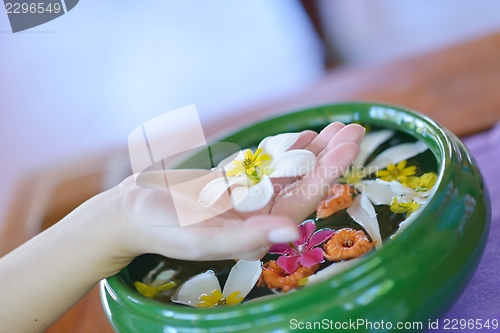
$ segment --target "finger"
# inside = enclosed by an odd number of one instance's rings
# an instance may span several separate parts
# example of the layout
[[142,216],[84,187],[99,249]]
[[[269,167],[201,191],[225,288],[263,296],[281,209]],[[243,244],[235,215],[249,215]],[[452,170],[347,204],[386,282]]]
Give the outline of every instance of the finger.
[[309,150],[317,156],[326,146],[330,141],[341,129],[345,127],[344,123],[338,122],[334,122],[325,127],[310,143],[310,144],[303,149]]
[[[350,124],[346,126],[340,122],[336,122],[329,125],[310,143],[310,147],[316,151],[322,149],[320,154],[318,156],[318,161],[322,159],[332,148],[344,142],[350,142],[359,143],[364,135],[365,131],[364,127],[357,124]],[[297,183],[297,179],[289,178],[281,178],[273,181],[273,184],[275,192],[278,196],[275,201],[279,199],[280,195],[288,193],[296,187],[300,183]],[[327,180],[331,184],[334,180]],[[337,178],[342,175],[341,174],[337,176]]]
[[[310,151],[316,155],[322,151],[330,141],[341,129],[345,127],[345,124],[338,122],[334,122],[325,127],[322,131],[318,134],[312,131],[306,131],[302,132],[301,138],[297,142],[291,149],[305,149]],[[274,178],[272,179],[274,190],[276,194],[280,193],[286,186],[292,183],[298,179],[297,177],[289,177],[285,178]],[[303,144],[309,136],[312,138],[307,145]],[[305,133],[310,132],[312,133]]]
[[318,155],[318,159],[320,159],[333,148],[341,143],[346,142],[353,142],[359,144],[363,137],[365,132],[365,128],[360,125],[356,124],[349,124],[344,127],[338,131],[332,139],[328,142],[326,146]]
[[352,163],[355,158],[358,154],[360,149],[356,143],[350,142],[344,142],[327,152],[318,162],[318,166],[310,173],[305,176],[287,191],[279,194],[275,201],[271,214],[275,214],[287,216],[297,221],[301,221],[314,212],[318,203],[326,194],[334,181],[340,177],[343,173]]
[[[205,260],[243,259],[254,260],[265,253],[265,249],[276,243],[285,243],[295,241],[299,236],[296,224],[291,218],[279,216],[260,215],[251,217],[244,221],[235,219],[226,221],[218,226],[212,226],[204,227],[201,225],[194,225],[191,227],[182,228],[185,233],[182,237],[176,237],[175,243],[182,238],[184,242],[177,244],[170,244],[167,246],[175,246],[184,251],[175,251],[177,259],[194,260]],[[168,251],[170,257],[174,251],[171,247]]]
[[301,131],[299,139],[287,150],[300,149],[304,149],[304,147],[308,146],[318,135],[319,134],[315,132],[310,130],[306,130],[302,132]]
[[227,229],[227,237],[232,238],[228,245],[232,248],[238,250],[237,253],[229,253],[234,259],[254,259],[261,256],[266,253],[268,248],[274,244],[279,243],[286,243],[295,241],[299,236],[297,225],[293,220],[284,216],[257,215],[245,220],[243,224],[243,228],[239,228],[235,226],[234,231]]
[[242,258],[237,258],[239,259],[250,260],[252,261],[261,259],[268,253],[271,246],[266,246],[257,250],[250,252],[245,253],[245,256]]

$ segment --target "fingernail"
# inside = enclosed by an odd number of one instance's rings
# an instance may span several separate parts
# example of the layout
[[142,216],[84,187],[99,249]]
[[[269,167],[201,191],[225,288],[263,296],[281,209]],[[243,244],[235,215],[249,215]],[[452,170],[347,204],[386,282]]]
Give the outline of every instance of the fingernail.
[[356,126],[357,130],[355,131],[353,131],[349,137],[349,141],[359,144],[362,140],[366,131],[367,130],[363,127],[359,125]]
[[284,228],[272,230],[268,233],[268,240],[272,243],[277,244],[286,243],[294,241],[299,237],[298,232],[296,228],[292,228],[288,227],[290,228]]

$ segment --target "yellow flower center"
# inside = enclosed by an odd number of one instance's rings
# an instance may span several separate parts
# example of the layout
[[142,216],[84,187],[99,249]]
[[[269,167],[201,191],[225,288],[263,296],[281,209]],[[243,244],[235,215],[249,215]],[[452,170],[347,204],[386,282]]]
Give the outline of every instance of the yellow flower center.
[[250,148],[245,152],[245,156],[243,160],[236,160],[232,162],[235,167],[227,171],[226,174],[227,176],[232,177],[237,176],[244,173],[255,181],[260,181],[260,176],[261,172],[258,172],[257,168],[263,165],[264,162],[270,160],[271,158],[268,154],[262,153],[262,149],[258,148],[254,154]]
[[407,161],[403,160],[396,165],[392,164],[387,165],[386,169],[377,171],[376,176],[385,181],[400,181],[403,185],[407,186],[408,177],[415,175],[416,171],[416,166],[412,166],[406,167]]
[[235,305],[240,304],[244,297],[238,297],[239,293],[238,291],[232,292],[229,296],[225,297],[220,290],[216,289],[210,295],[204,294],[200,296],[200,301],[197,307],[204,308],[229,305]]

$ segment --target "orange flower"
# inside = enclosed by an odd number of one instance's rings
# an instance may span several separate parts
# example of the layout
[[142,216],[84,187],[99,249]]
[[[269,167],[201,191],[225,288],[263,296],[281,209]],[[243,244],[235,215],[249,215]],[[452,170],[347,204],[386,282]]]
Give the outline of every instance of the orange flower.
[[308,277],[315,273],[319,267],[319,264],[316,265],[310,268],[303,267],[299,267],[293,274],[289,274],[282,268],[273,260],[272,260],[264,264],[262,273],[257,284],[259,287],[267,285],[270,288],[279,290],[280,288],[282,292],[286,292],[297,287],[301,279]]
[[325,258],[331,261],[338,261],[350,259],[358,257],[372,249],[376,242],[370,242],[368,238],[363,231],[347,228],[338,230],[334,233],[328,242],[323,245],[325,253],[324,254]]
[[326,218],[337,212],[349,207],[353,201],[352,196],[354,192],[353,188],[347,184],[334,184],[330,189],[327,197],[321,201],[318,205],[316,209],[317,213],[317,218],[320,219]]

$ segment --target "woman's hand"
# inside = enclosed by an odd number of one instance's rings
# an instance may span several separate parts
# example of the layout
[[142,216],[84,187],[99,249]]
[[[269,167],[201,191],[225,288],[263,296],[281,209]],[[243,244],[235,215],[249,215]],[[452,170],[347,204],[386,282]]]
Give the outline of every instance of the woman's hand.
[[[273,243],[283,243],[294,241],[298,236],[296,225],[313,212],[317,204],[326,194],[331,185],[352,162],[359,152],[359,144],[364,134],[364,128],[356,124],[346,125],[336,122],[325,128],[320,134],[310,131],[305,131],[291,149],[306,149],[317,155],[318,163],[314,170],[299,179],[280,179],[276,184],[281,189],[266,207],[258,211],[250,213],[241,213],[233,209],[229,210],[221,205],[202,207],[198,200],[199,194],[204,185],[214,177],[208,170],[176,170],[168,171],[168,184],[197,179],[182,187],[182,193],[176,193],[176,206],[173,202],[171,190],[165,186],[165,174],[159,171],[140,174],[140,187],[134,177],[129,177],[116,188],[104,194],[105,205],[108,209],[109,222],[113,225],[112,232],[119,236],[119,257],[128,261],[143,253],[156,253],[171,258],[191,260],[248,259],[258,259],[264,255]],[[192,225],[181,226],[178,215],[180,206],[182,210],[198,215],[215,216]]]

